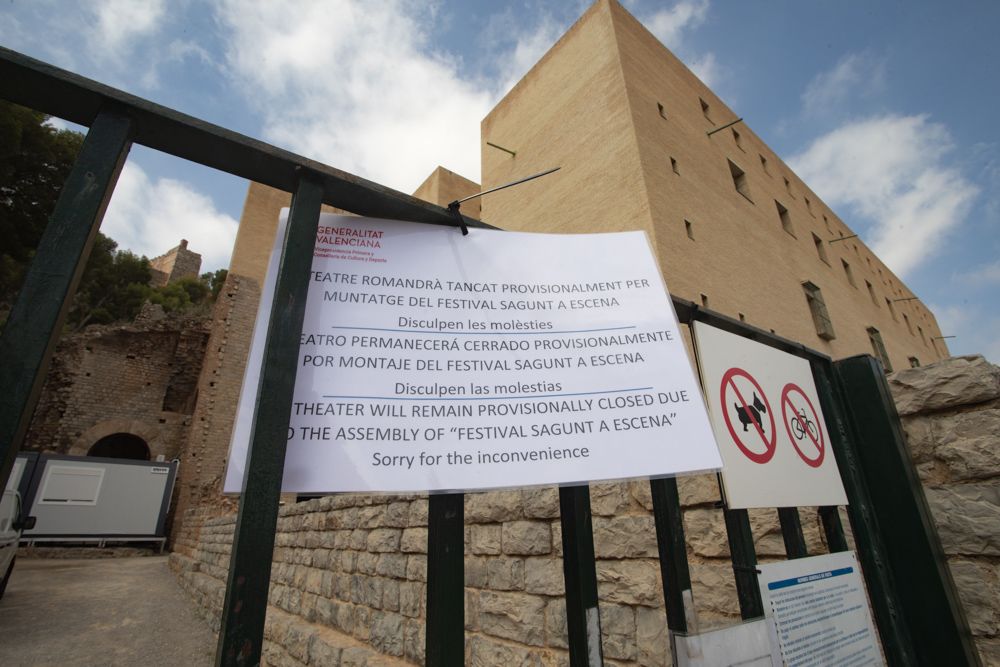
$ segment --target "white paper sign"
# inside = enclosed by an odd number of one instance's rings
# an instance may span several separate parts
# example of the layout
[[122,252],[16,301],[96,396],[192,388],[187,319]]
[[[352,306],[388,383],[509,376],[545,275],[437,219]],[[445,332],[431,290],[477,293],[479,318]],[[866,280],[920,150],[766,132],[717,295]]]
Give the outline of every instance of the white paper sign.
[[877,645],[866,593],[854,552],[840,552],[759,566],[758,578],[765,608],[765,616],[772,624],[772,640],[776,646],[773,654],[775,667],[814,664],[859,665],[883,665],[884,661]]
[[707,631],[702,633],[687,635],[677,633],[671,634],[676,667],[710,667],[729,666],[750,667],[771,667],[773,656],[768,624],[765,619],[758,619],[731,626]]
[[806,360],[697,321],[693,327],[699,365],[713,426],[724,463],[722,475],[726,500],[730,508],[846,505],[847,501],[809,364]]
[[[544,235],[475,229],[464,238],[456,228],[323,214],[320,224],[304,323],[283,486],[286,492],[397,491],[478,489],[676,474],[717,469],[721,463],[697,382],[683,346],[673,309],[644,234]],[[240,491],[276,266],[275,251],[265,287],[234,434],[225,492]]]

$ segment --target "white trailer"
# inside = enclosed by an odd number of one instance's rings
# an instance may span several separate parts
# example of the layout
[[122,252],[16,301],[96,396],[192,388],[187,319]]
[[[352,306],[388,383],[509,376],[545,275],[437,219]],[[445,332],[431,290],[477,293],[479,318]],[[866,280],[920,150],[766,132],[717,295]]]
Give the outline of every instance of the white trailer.
[[22,534],[22,540],[32,544],[38,542],[83,542],[134,541],[157,542],[162,546],[165,541],[166,520],[177,470],[178,461],[164,462],[41,454],[20,454],[17,460],[24,464],[16,467],[7,488],[22,489],[24,504],[36,519],[35,526]]

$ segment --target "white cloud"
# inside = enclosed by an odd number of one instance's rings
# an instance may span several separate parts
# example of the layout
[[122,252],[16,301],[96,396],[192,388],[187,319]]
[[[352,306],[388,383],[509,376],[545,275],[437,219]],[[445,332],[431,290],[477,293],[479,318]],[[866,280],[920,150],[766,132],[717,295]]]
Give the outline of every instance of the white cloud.
[[667,47],[676,51],[682,47],[685,32],[701,24],[707,16],[709,5],[709,0],[682,0],[669,7],[658,11],[642,20],[645,26]]
[[692,72],[709,88],[714,88],[719,82],[722,77],[722,73],[721,68],[716,59],[714,53],[710,52],[690,60],[686,63]]
[[164,0],[105,0],[91,8],[94,22],[87,31],[87,38],[92,56],[97,60],[107,59],[116,60],[123,59],[136,40],[156,32],[160,27],[164,18],[165,6]]
[[943,335],[955,336],[957,338],[946,340],[951,355],[972,354],[983,354],[991,363],[1000,364],[1000,316],[995,311],[983,312],[967,304],[950,303],[946,305],[936,304],[929,304],[930,309],[934,312]]
[[497,98],[506,94],[542,57],[555,43],[559,38],[564,30],[549,16],[544,16],[533,29],[525,34],[518,30],[519,35],[511,51],[503,56],[503,63],[500,69],[500,83]]
[[432,50],[426,41],[428,9],[400,0],[361,2],[354,0],[321,0],[305,3],[264,0],[231,0],[217,4],[217,19],[228,33],[227,56],[232,72],[262,116],[265,137],[292,150],[404,191],[413,191],[439,163],[473,179],[479,179],[479,123],[491,107],[495,95],[461,78],[456,62]]
[[72,70],[78,70],[77,62],[87,50],[80,48],[79,35],[90,19],[74,6],[67,3],[57,4],[57,0],[36,0],[32,2],[8,3],[0,13],[0,45]]
[[15,44],[15,40],[16,36],[25,34],[25,30],[23,24],[17,17],[10,13],[0,13],[0,36],[5,44]]
[[872,224],[868,236],[875,251],[899,276],[905,276],[931,255],[949,232],[963,222],[979,190],[956,169],[947,165],[946,158],[952,147],[950,135],[943,125],[929,122],[926,116],[889,115],[850,122],[818,138],[803,152],[788,160],[795,172],[833,207],[843,206]]
[[869,95],[882,89],[885,81],[885,61],[868,54],[856,53],[843,56],[831,70],[820,73],[810,81],[801,97],[804,112],[809,115],[825,114],[852,97]]
[[[291,150],[406,192],[414,190],[439,163],[475,180],[480,179],[480,122],[496,102],[554,43],[564,27],[544,12],[528,31],[520,27],[498,52],[497,77],[490,81],[463,76],[459,62],[427,42],[434,10],[408,0],[317,0],[292,4],[290,0],[227,0],[216,5],[216,18],[224,33],[226,56],[232,75],[262,119],[264,138]],[[648,19],[660,36],[676,44],[685,31],[705,20],[708,0],[684,0]],[[692,60],[700,75],[714,82],[720,69],[711,53]],[[519,23],[513,15],[501,15],[495,21]]]
[[988,287],[994,285],[1000,285],[1000,259],[990,263],[971,268],[969,270],[953,274],[953,281],[975,288]]
[[142,87],[146,89],[156,89],[160,87],[160,69],[169,64],[180,64],[187,60],[193,61],[189,67],[206,68],[218,68],[209,51],[193,41],[185,40],[173,40],[161,48],[151,49],[146,64],[147,69],[139,78]]
[[177,245],[181,239],[189,240],[189,249],[202,255],[202,272],[227,267],[234,243],[238,222],[230,216],[218,211],[211,199],[183,182],[166,178],[153,180],[133,161],[128,161],[124,167],[101,227],[101,232],[117,241],[120,247],[151,258],[159,255]]
[[652,14],[638,17],[641,23],[668,48],[684,61],[690,70],[710,88],[714,88],[719,85],[724,73],[713,52],[693,53],[687,46],[687,37],[689,33],[703,23],[708,16],[710,4],[708,0],[681,0]]

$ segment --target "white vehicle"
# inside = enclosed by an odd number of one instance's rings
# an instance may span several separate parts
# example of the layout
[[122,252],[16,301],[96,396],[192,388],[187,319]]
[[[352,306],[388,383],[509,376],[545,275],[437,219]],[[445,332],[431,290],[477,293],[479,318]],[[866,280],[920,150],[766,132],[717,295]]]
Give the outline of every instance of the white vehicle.
[[0,572],[3,576],[0,580],[0,598],[2,598],[14,567],[17,548],[22,532],[33,528],[35,523],[35,517],[22,517],[21,497],[16,490],[5,490],[0,501]]

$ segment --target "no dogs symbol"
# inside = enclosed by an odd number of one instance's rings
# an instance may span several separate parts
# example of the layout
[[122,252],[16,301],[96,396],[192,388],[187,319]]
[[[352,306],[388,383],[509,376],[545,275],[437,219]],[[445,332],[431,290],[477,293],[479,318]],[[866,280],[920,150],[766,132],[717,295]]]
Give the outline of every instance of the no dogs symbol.
[[735,367],[728,370],[723,376],[720,388],[721,405],[725,423],[734,442],[743,454],[752,461],[759,464],[766,464],[775,454],[776,442],[775,418],[768,399],[757,380],[745,370]]

